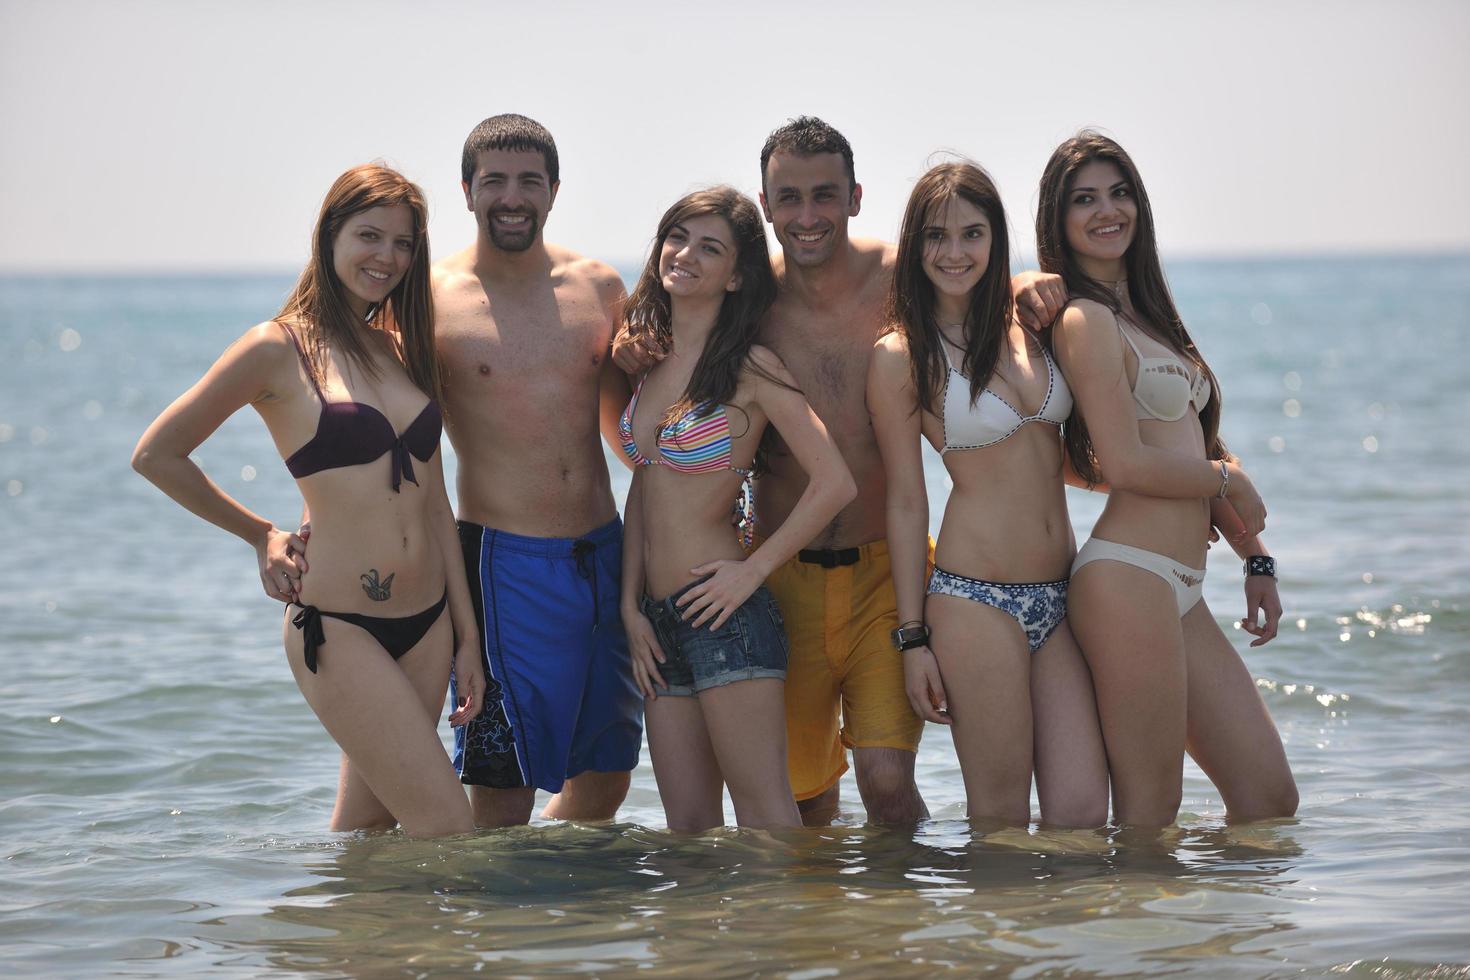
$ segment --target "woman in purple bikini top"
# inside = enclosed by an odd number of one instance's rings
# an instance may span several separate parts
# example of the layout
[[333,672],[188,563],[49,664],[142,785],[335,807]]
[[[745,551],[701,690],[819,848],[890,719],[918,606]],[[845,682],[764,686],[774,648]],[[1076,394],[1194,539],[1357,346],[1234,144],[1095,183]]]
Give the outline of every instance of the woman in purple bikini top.
[[[343,770],[332,820],[334,831],[401,827],[415,836],[461,833],[474,829],[469,804],[435,730],[453,663],[461,697],[449,720],[461,725],[479,713],[484,685],[477,630],[438,452],[442,427],[430,291],[425,201],[421,190],[391,169],[367,165],[343,173],[327,194],[315,229],[311,260],[278,316],[245,332],[192,388],[162,412],[140,439],[133,466],[183,506],[253,545],[267,594],[288,604],[284,638],[288,662],[308,703],[343,750]],[[189,456],[226,418],[248,403],[262,416],[303,496],[312,524],[310,562],[304,539],[255,514],[207,478]]]

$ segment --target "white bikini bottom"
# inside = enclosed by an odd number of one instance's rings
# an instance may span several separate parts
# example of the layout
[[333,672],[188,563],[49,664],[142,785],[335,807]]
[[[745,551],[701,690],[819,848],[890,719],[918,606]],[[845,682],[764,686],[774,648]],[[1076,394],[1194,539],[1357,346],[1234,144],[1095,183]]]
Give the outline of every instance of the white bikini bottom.
[[1079,569],[1090,562],[1102,560],[1116,561],[1152,572],[1171,585],[1174,591],[1181,619],[1202,597],[1202,584],[1206,573],[1204,569],[1190,568],[1165,555],[1093,537],[1080,549],[1073,562],[1071,573],[1074,577]]

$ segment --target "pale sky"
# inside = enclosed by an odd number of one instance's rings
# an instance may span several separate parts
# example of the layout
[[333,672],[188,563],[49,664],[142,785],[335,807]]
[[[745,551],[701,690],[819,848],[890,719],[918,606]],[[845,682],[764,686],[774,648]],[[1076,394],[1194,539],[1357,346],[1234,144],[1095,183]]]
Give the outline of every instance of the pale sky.
[[819,114],[850,138],[865,197],[853,234],[893,238],[908,190],[937,150],[972,156],[994,175],[1005,197],[1018,259],[1034,266],[1032,229],[1038,175],[1054,146],[1083,125],[1102,127],[1130,150],[1150,190],[1164,256],[1470,249],[1470,198],[1457,185],[1470,157],[1470,5],[1460,0],[1387,3],[988,3],[744,2],[692,9],[652,3],[349,2],[0,0],[0,271],[293,270],[303,262],[318,204],[334,177],[352,164],[382,158],[422,185],[430,199],[432,248],[441,257],[469,243],[475,230],[458,188],[460,146],[482,117],[513,110],[549,127],[560,148],[563,187],[547,226],[547,238],[622,266],[640,262],[662,209],[687,190],[718,181],[756,192],[759,149],[768,131],[796,114]]

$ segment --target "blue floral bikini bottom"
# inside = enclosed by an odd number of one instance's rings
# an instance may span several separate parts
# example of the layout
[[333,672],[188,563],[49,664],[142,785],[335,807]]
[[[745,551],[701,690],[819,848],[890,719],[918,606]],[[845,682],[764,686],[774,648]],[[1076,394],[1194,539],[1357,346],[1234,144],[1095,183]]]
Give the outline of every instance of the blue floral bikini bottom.
[[954,596],[990,605],[1012,616],[1022,628],[1033,654],[1043,645],[1065,617],[1068,579],[1044,583],[998,583],[961,576],[935,567],[928,584],[928,594]]

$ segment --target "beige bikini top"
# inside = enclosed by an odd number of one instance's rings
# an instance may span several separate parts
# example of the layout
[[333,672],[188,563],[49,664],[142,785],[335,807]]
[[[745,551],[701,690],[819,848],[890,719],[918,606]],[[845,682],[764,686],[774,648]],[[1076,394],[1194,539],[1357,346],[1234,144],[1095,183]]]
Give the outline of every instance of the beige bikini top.
[[1192,405],[1198,413],[1208,403],[1211,393],[1210,380],[1200,368],[1191,369],[1176,356],[1145,357],[1119,319],[1118,325],[1120,333],[1137,358],[1138,370],[1133,390],[1136,419],[1151,419],[1169,422],[1181,420]]

